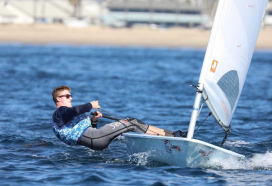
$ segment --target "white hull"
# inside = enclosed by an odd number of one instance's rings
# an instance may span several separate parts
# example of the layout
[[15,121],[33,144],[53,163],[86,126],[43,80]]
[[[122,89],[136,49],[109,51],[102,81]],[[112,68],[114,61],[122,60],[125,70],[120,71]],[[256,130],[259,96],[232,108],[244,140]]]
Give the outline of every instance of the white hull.
[[199,140],[175,137],[156,136],[143,134],[124,134],[126,143],[131,154],[138,153],[148,152],[148,157],[150,160],[154,160],[166,163],[171,165],[185,167],[201,167],[206,166],[212,163],[212,161],[220,162],[221,161],[227,161],[235,159],[243,159],[244,156],[236,153],[216,146]]

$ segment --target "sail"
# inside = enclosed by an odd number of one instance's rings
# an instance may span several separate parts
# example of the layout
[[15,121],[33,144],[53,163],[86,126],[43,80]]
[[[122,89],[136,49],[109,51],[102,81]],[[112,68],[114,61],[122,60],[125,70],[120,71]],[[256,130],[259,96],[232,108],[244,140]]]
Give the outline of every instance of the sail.
[[224,130],[228,131],[230,127],[230,123],[233,115],[243,87],[250,64],[255,46],[262,23],[267,4],[267,0],[220,0],[217,9],[208,45],[203,64],[202,70],[200,76],[199,83],[204,85],[203,97],[212,113],[217,122],[221,125]]

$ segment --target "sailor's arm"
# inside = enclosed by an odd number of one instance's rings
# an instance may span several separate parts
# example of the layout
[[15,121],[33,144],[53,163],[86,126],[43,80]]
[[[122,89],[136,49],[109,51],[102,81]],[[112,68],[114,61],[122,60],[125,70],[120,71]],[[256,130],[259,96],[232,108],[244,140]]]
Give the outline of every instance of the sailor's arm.
[[83,114],[87,112],[90,112],[93,107],[95,109],[100,108],[99,103],[98,101],[92,101],[92,102],[81,105],[76,106],[72,107],[67,107],[62,111],[61,115],[65,124],[67,124],[72,118],[81,114]]
[[96,111],[93,116],[91,120],[92,129],[93,128],[97,128],[97,124],[98,118],[102,117],[102,113],[101,113],[98,111]]

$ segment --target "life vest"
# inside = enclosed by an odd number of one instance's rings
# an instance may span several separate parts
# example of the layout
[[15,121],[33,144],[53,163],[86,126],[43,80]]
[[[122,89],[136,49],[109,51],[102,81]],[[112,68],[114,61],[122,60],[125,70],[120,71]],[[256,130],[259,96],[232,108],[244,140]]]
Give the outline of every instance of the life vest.
[[69,145],[76,145],[80,138],[82,133],[89,127],[91,126],[91,123],[88,117],[87,117],[83,114],[76,116],[65,125],[62,127],[58,127],[52,120],[53,126],[53,130],[55,134],[60,140]]

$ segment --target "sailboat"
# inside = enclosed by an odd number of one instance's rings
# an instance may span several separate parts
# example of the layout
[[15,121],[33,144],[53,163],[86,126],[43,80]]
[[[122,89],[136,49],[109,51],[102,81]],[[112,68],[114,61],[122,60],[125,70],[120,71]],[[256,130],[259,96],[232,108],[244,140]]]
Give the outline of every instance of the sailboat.
[[200,111],[200,104],[202,99],[207,105],[215,120],[227,135],[231,129],[230,124],[243,88],[248,70],[250,65],[255,46],[265,13],[268,0],[220,0],[217,9],[200,75],[197,88],[196,95],[186,138],[160,136],[156,136],[144,134],[123,134],[129,150],[131,154],[147,152],[152,160],[154,160],[167,163],[171,165],[186,167],[199,167],[204,166],[213,161],[225,161],[228,159],[243,159],[245,156],[200,140],[193,138],[197,119]]

